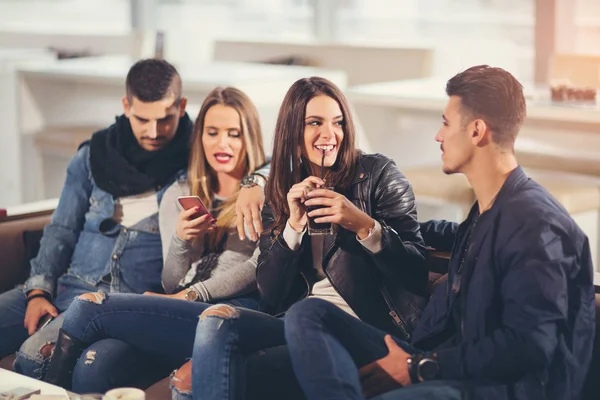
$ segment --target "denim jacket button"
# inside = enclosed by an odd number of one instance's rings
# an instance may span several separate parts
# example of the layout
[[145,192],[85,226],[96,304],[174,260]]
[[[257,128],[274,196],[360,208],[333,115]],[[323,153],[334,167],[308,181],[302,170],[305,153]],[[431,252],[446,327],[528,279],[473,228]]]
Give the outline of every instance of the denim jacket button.
[[118,257],[118,255],[117,254],[113,254],[112,258],[116,260]]
[[128,229],[127,231],[127,228],[123,228],[123,233],[127,233]]

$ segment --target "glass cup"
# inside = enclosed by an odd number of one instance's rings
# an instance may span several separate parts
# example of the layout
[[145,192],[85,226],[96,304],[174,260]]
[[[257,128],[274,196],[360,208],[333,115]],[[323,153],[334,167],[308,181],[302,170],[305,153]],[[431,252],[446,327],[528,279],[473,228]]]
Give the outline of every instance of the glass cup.
[[[318,223],[313,220],[316,218],[311,218],[309,215],[308,220],[308,235],[331,235],[335,233],[335,224],[331,223]],[[326,207],[319,205],[317,206],[306,206],[307,212]],[[307,198],[310,191],[316,190],[322,188],[311,187],[305,188],[305,194]],[[322,189],[334,191],[334,187],[326,187]]]

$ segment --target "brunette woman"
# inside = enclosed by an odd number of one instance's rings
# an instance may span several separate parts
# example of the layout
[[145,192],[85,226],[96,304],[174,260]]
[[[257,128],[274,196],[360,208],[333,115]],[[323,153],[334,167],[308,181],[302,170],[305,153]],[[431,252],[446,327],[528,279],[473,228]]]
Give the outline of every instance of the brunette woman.
[[[321,78],[314,77],[297,81],[289,90],[283,101],[276,126],[272,163],[266,194],[267,201],[263,210],[263,221],[272,227],[261,236],[257,280],[264,313],[223,305],[210,306],[202,315],[198,324],[192,362],[193,399],[240,399],[245,397],[245,363],[253,353],[285,344],[283,314],[294,302],[310,297],[331,303],[354,317],[404,338],[408,338],[424,304],[428,272],[425,263],[426,251],[420,234],[412,188],[391,159],[379,154],[363,154],[355,148],[355,128],[347,101],[342,93],[333,83]],[[326,235],[312,235],[311,224],[327,234],[327,223],[336,227]]]

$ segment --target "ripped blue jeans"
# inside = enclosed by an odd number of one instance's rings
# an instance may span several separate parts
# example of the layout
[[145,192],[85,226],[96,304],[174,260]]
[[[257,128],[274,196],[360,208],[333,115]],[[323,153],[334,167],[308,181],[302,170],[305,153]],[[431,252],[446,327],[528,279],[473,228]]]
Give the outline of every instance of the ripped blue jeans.
[[247,368],[247,364],[252,364],[251,360],[252,356],[259,360],[263,354],[273,351],[281,350],[281,354],[274,359],[281,364],[282,375],[272,375],[270,380],[262,380],[265,386],[273,386],[271,392],[279,392],[281,384],[287,380],[289,392],[284,391],[280,397],[271,396],[267,398],[281,398],[290,399],[297,392],[287,350],[285,346],[284,327],[284,320],[264,313],[221,305],[217,305],[208,309],[202,315],[198,323],[193,353],[192,384],[194,399],[224,399],[237,400],[258,397],[253,395],[251,387],[254,373],[266,374],[256,370],[270,366],[266,365],[258,366],[254,369]]
[[38,379],[42,378],[45,373],[51,351],[56,340],[64,317],[64,312],[69,306],[75,297],[83,293],[96,290],[109,290],[107,285],[92,286],[74,277],[67,277],[57,289],[58,296],[54,299],[53,304],[61,314],[44,328],[30,336],[24,326],[24,322],[27,305],[26,297],[23,291],[23,286],[19,286],[0,295],[0,358],[16,352],[17,356],[14,365],[14,371]]
[[[168,376],[169,372],[179,367],[191,358],[196,328],[199,316],[210,304],[153,296],[129,294],[103,294],[99,293],[87,299],[77,298],[67,310],[63,324],[63,330],[71,336],[89,344],[88,348],[83,352],[74,370],[72,390],[79,393],[102,392],[121,386],[135,386],[143,388],[161,378]],[[258,308],[258,299],[254,296],[228,300],[226,303],[248,308]],[[188,391],[177,391],[172,380],[173,398],[191,398]]]

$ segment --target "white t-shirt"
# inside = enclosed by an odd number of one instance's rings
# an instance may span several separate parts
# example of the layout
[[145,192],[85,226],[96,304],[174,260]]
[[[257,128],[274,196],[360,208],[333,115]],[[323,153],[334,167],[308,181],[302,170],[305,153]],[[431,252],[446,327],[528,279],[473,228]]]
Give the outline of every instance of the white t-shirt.
[[158,212],[158,207],[157,194],[154,190],[137,195],[118,198],[115,202],[115,208],[113,218],[116,222],[126,227],[132,226],[144,219]]
[[[317,271],[317,276],[322,280],[315,282],[309,296],[323,299],[330,302],[354,317],[359,318],[352,309],[335,289],[323,272],[322,261],[324,236],[319,235],[310,237],[313,262],[313,268]],[[382,228],[379,222],[375,220],[375,226],[368,237],[362,240],[357,238],[358,242],[371,252],[376,253],[381,250],[382,232]],[[283,233],[283,238],[288,246],[292,250],[297,250],[301,243],[303,237],[306,232],[306,228],[301,232],[297,232],[287,223]]]

